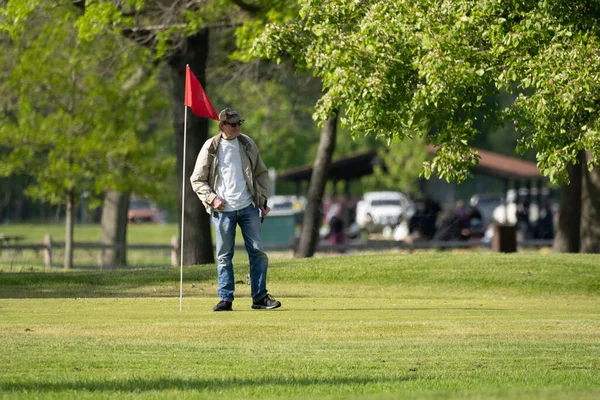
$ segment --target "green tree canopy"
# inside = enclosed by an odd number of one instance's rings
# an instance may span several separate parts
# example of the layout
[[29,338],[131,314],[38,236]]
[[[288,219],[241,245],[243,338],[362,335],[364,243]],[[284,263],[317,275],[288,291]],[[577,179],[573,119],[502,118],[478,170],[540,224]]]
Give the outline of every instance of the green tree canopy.
[[160,139],[148,140],[151,134],[165,131],[159,116],[165,105],[157,90],[155,74],[145,66],[147,54],[139,48],[133,50],[122,38],[106,33],[89,43],[78,40],[74,23],[80,12],[76,7],[69,6],[52,9],[50,13],[39,13],[26,24],[28,28],[11,40],[10,50],[0,56],[6,80],[2,88],[4,97],[12,99],[0,119],[0,134],[3,144],[10,152],[0,168],[2,175],[25,173],[36,177],[36,183],[28,189],[32,195],[56,204],[65,202],[65,191],[100,193],[109,188],[146,193],[155,193],[161,190],[156,184],[174,164],[173,157],[163,157]]
[[[516,121],[522,135],[518,149],[535,148],[541,172],[554,180],[565,178],[566,167],[580,150],[593,150],[595,155],[591,163],[598,161],[599,137],[597,131],[597,106],[600,81],[597,74],[600,64],[597,30],[598,2],[472,0],[450,1],[319,0],[303,0],[299,17],[293,21],[270,25],[254,45],[254,53],[277,61],[290,55],[302,69],[311,70],[322,79],[325,92],[317,104],[316,113],[320,120],[340,107],[346,112],[342,121],[355,134],[405,138],[415,134],[425,137],[427,142],[439,146],[436,158],[425,164],[425,176],[435,173],[448,179],[465,180],[478,157],[469,144],[482,125]],[[502,90],[514,91],[516,86],[520,96],[507,110],[490,106],[489,101]]]

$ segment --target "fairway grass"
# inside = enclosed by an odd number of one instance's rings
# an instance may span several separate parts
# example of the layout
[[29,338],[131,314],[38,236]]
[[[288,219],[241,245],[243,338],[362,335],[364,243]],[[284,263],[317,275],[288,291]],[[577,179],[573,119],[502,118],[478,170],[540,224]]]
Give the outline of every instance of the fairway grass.
[[[600,399],[600,257],[581,255],[465,253],[461,254],[377,255],[272,261],[269,273],[269,289],[284,307],[270,311],[252,311],[248,285],[238,284],[234,312],[215,313],[210,310],[216,302],[215,266],[197,266],[185,268],[183,310],[179,311],[179,270],[171,268],[94,272],[0,274],[0,398],[63,398],[350,399]],[[241,281],[246,270],[240,265],[236,276]]]

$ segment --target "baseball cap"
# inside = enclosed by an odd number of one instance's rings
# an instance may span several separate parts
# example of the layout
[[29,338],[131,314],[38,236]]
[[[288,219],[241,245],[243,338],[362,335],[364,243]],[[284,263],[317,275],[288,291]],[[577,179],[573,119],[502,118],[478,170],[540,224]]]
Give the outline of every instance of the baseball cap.
[[235,110],[231,108],[226,108],[220,112],[219,115],[219,122],[235,123],[239,122],[244,121],[241,117],[239,113]]

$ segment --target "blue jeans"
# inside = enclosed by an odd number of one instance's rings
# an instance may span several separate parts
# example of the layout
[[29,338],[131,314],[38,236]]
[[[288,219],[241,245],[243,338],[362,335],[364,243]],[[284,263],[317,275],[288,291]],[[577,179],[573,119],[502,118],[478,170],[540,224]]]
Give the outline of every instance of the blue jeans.
[[268,258],[261,245],[260,238],[260,224],[259,209],[252,204],[241,210],[229,212],[214,211],[212,218],[216,233],[217,270],[218,274],[218,293],[220,300],[229,301],[234,301],[235,284],[233,262],[234,249],[237,223],[240,227],[249,259],[250,268],[251,294],[253,301],[258,301],[267,295],[266,282]]

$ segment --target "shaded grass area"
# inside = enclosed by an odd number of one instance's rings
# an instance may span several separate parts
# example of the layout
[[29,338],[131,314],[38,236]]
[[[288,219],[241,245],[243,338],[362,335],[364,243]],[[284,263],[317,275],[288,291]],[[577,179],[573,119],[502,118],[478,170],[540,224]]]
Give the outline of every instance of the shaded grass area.
[[239,284],[233,313],[211,313],[216,299],[216,274],[214,265],[185,267],[183,312],[179,312],[179,269],[174,268],[46,273],[0,273],[0,392],[4,398],[104,398],[343,399],[524,399],[594,399],[600,396],[600,355],[599,256],[465,254],[377,255],[295,260],[273,260],[269,272],[269,289],[284,304],[281,309],[263,312],[250,309],[249,287]]

